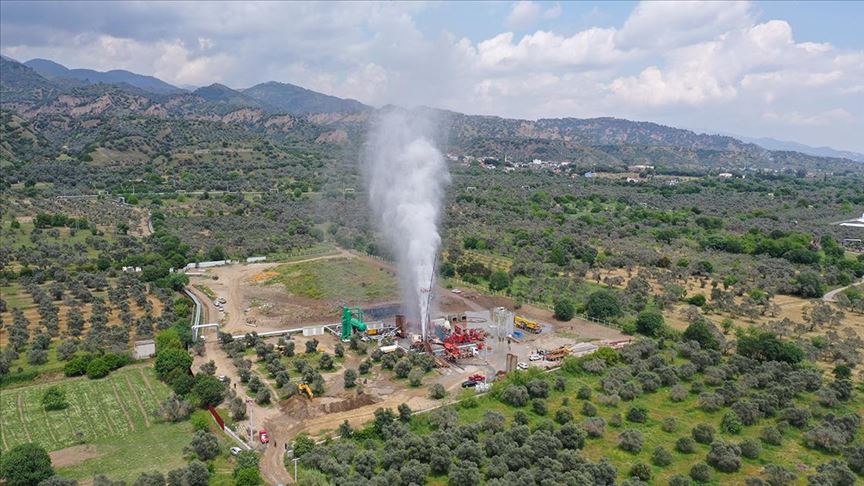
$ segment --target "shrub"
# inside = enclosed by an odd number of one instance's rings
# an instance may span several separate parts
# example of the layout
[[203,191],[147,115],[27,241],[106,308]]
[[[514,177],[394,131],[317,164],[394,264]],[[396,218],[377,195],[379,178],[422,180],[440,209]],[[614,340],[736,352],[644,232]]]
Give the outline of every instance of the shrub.
[[645,482],[650,481],[651,477],[651,469],[649,465],[644,463],[639,462],[633,465],[630,470],[630,476],[635,477]]
[[722,418],[720,427],[724,432],[737,435],[743,430],[743,426],[737,414],[733,411],[728,411]]
[[809,410],[802,408],[792,407],[781,410],[779,417],[787,422],[794,427],[801,428],[805,427],[808,423],[812,416]]
[[710,468],[707,464],[703,463],[697,463],[691,467],[690,472],[690,476],[694,481],[702,483],[710,481],[711,477],[711,472]]
[[424,374],[421,368],[412,368],[408,375],[409,384],[413,387],[419,387],[422,383],[423,376]]
[[691,432],[693,439],[697,442],[704,444],[710,444],[714,439],[715,431],[713,427],[707,424],[699,424],[693,428]]
[[678,429],[678,425],[677,420],[673,417],[665,417],[662,422],[661,429],[665,432],[669,433],[673,432]]
[[780,445],[782,441],[782,433],[776,427],[772,426],[767,426],[762,429],[760,436],[761,440],[766,443],[772,445]]
[[719,471],[727,473],[735,472],[739,470],[741,465],[741,450],[737,445],[718,440],[712,443],[710,450],[706,458],[708,464],[712,466]]
[[774,464],[767,464],[764,468],[764,473],[767,479],[767,483],[771,486],[787,486],[793,483],[797,478],[794,472],[781,466]]
[[629,409],[627,413],[627,420],[631,422],[638,423],[643,423],[647,421],[648,414],[648,410],[644,407],[638,406],[634,406]]
[[28,443],[15,446],[0,456],[0,474],[10,486],[27,486],[34,485],[53,476],[54,474],[50,457],[43,447],[35,444]]
[[327,371],[328,370],[333,370],[334,366],[333,358],[327,353],[322,353],[319,359],[319,369]]
[[555,421],[562,425],[567,423],[572,422],[574,417],[572,412],[568,409],[564,408],[559,408],[555,413]]
[[88,378],[93,379],[99,379],[104,377],[108,375],[110,371],[110,368],[106,362],[101,358],[93,358],[87,366],[87,374]]
[[530,397],[533,398],[547,398],[549,391],[549,384],[546,380],[538,379],[533,379],[528,382],[526,386]]
[[67,408],[69,405],[66,399],[66,395],[62,388],[55,385],[47,388],[42,397],[41,402],[45,410],[61,410]]
[[583,424],[583,428],[587,433],[589,437],[595,438],[602,437],[605,430],[606,423],[604,419],[599,417],[593,417],[585,420]]
[[344,384],[345,388],[353,388],[356,384],[357,376],[357,372],[353,369],[349,368],[344,371]]
[[746,439],[738,445],[741,451],[741,455],[749,459],[757,459],[761,453],[762,448],[760,442],[756,440],[752,439]]
[[81,356],[77,356],[68,361],[64,366],[64,373],[66,377],[81,376],[86,374],[87,368],[89,361],[85,358]]
[[652,454],[652,463],[657,466],[662,467],[667,466],[672,463],[672,456],[670,452],[666,449],[658,446],[659,447],[655,448]]
[[618,446],[623,450],[633,453],[637,453],[640,452],[643,446],[643,439],[642,435],[638,430],[632,429],[623,430],[619,435],[619,442]]
[[532,399],[532,409],[534,413],[541,416],[545,416],[548,412],[545,400],[538,398]]
[[600,320],[608,320],[617,317],[623,312],[616,292],[608,289],[602,289],[596,291],[589,295],[585,307],[586,313],[589,317]]
[[446,395],[446,391],[442,384],[437,383],[432,385],[430,389],[430,394],[431,398],[438,400],[439,399],[443,399]]
[[670,394],[670,400],[673,402],[681,402],[686,398],[688,394],[687,390],[684,386],[679,384],[672,387]]
[[582,415],[589,417],[593,417],[597,415],[597,407],[590,402],[584,402],[581,411]]
[[501,398],[503,402],[515,407],[521,407],[527,404],[529,397],[526,387],[519,385],[508,385],[502,393]]
[[692,438],[688,437],[680,437],[676,442],[675,449],[679,452],[683,453],[688,454],[695,452],[696,448],[696,443]]
[[680,475],[675,475],[669,478],[668,486],[691,486],[692,483],[690,479],[684,476]]
[[198,430],[194,436],[187,450],[193,453],[202,461],[208,461],[218,456],[220,448],[218,440],[215,435],[203,430]]
[[270,403],[271,399],[271,394],[269,388],[263,387],[256,392],[255,401],[257,404],[262,405]]
[[308,355],[309,354],[317,352],[317,348],[319,344],[318,340],[313,338],[313,339],[306,341],[305,346],[305,351]]
[[402,379],[407,378],[411,371],[412,367],[410,360],[405,357],[397,362],[393,368],[394,372],[398,378]]
[[577,398],[579,399],[586,400],[590,400],[592,393],[590,388],[586,386],[583,385],[578,389],[577,394]]
[[658,311],[646,310],[639,314],[636,321],[636,330],[637,332],[646,336],[656,336],[663,327],[664,321],[662,314]]
[[555,320],[564,321],[570,321],[573,317],[575,313],[575,307],[570,299],[562,298],[558,298],[554,300],[553,307]]

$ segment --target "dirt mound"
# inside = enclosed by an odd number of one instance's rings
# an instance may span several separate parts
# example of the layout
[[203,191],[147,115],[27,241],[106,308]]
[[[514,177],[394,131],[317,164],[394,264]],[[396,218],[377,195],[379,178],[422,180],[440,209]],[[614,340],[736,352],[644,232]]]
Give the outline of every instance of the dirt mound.
[[340,401],[323,404],[321,408],[324,413],[340,413],[376,403],[376,401],[374,397],[370,395],[362,395]]

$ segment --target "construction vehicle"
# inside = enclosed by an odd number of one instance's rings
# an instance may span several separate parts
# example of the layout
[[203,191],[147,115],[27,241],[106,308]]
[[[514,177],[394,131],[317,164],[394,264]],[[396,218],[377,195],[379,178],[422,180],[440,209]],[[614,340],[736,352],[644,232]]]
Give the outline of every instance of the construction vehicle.
[[306,393],[310,399],[313,399],[314,397],[313,393],[310,386],[308,384],[304,383],[300,383],[298,386],[298,390],[301,392]]
[[542,326],[538,323],[521,316],[514,316],[514,325],[518,328],[530,333],[536,334],[540,334],[542,331]]
[[546,353],[544,357],[546,361],[558,361],[570,355],[571,351],[569,347],[563,346],[557,349]]
[[343,307],[343,309],[341,324],[341,339],[344,343],[350,341],[353,330],[364,332],[367,330],[367,326],[364,322],[364,318],[362,309],[358,307],[346,307]]

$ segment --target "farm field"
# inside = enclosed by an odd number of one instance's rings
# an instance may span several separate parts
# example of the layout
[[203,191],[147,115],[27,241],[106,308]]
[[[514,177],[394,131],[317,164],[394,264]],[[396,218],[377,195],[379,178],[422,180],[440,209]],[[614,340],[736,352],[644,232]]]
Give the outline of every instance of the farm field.
[[389,271],[362,260],[351,258],[336,258],[310,262],[306,262],[276,267],[275,272],[279,273],[266,283],[282,283],[287,291],[295,295],[320,300],[340,300],[352,302],[365,302],[393,298],[398,295],[396,279]]
[[84,443],[96,443],[107,438],[125,440],[133,435],[137,436],[156,425],[152,413],[160,401],[166,398],[170,393],[169,389],[150,374],[150,370],[143,368],[120,369],[102,380],[77,379],[64,381],[59,386],[65,391],[69,407],[58,411],[45,411],[41,404],[42,395],[50,384],[28,386],[0,392],[0,419],[3,425],[0,435],[0,443],[4,452],[21,443],[35,442],[52,451]]

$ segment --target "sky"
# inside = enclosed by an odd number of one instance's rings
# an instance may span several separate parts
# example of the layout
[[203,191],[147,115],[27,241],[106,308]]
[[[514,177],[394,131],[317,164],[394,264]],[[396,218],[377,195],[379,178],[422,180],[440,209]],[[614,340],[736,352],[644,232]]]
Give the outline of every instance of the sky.
[[329,94],[357,99],[372,105],[433,106],[467,113],[529,118],[614,116],[709,132],[778,139],[864,152],[864,40],[861,30],[864,2],[580,2],[463,2],[349,3],[59,2],[4,2],[0,2],[0,53],[21,61],[38,57],[51,59],[72,68],[123,69],[154,76],[179,86],[202,86],[217,82],[239,89],[270,80],[296,84]]

